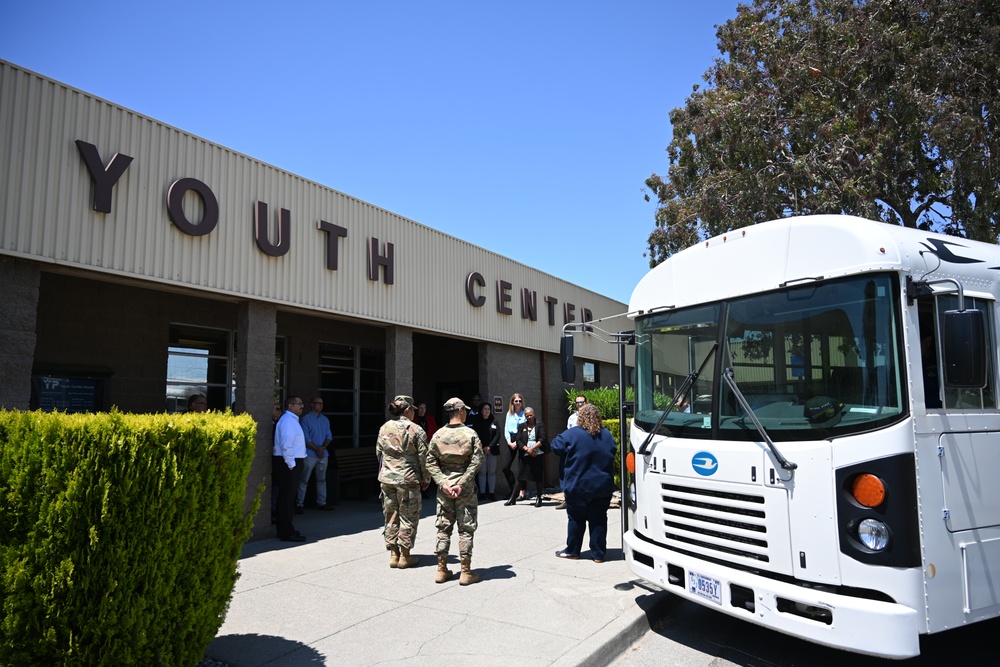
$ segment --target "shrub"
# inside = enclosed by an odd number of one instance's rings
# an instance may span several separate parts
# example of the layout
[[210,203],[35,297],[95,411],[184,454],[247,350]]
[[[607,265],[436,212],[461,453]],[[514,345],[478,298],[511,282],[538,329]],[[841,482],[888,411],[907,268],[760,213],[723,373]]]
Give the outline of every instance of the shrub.
[[[615,470],[615,484],[621,490],[621,480],[620,476],[621,464],[621,457],[622,449],[619,428],[620,430],[620,419],[607,419],[603,421],[604,426],[610,430],[614,437],[617,445],[616,453],[614,462]],[[630,428],[631,419],[626,425],[626,439],[628,436],[628,428]]]
[[[575,397],[579,395],[585,396],[589,402],[598,407],[604,420],[620,418],[619,390],[617,386],[581,390],[565,389],[567,408],[571,413],[575,408]],[[654,407],[659,410],[665,409],[672,403],[672,396],[656,391],[653,396]],[[633,386],[627,386],[625,394],[626,403],[635,404],[635,392]]]
[[74,415],[56,413],[0,411],[0,605],[4,614],[0,632],[0,663],[7,665],[72,664],[196,665],[223,622],[237,576],[236,565],[261,497],[259,490],[248,514],[244,510],[246,480],[254,454],[255,424],[249,416],[232,414],[128,415],[119,413]]
[[[603,387],[581,390],[569,389],[565,390],[567,407],[570,412],[575,410],[575,397],[579,395],[585,396],[589,402],[599,409],[604,420],[618,419],[620,410],[619,405],[619,391],[618,386],[612,387]],[[626,401],[633,401],[634,392],[631,387],[626,387]]]

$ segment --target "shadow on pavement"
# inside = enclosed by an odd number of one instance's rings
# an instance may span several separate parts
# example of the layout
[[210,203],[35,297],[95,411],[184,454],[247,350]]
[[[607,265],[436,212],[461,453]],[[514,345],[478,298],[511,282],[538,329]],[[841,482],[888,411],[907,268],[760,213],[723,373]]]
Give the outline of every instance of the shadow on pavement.
[[517,576],[511,565],[501,565],[485,568],[475,568],[475,561],[473,558],[473,571],[480,576],[481,580],[489,580],[494,579],[496,580],[513,578]]
[[608,547],[606,551],[605,557],[605,561],[612,561],[623,560],[623,554],[621,548],[612,548]]
[[[293,521],[296,530],[307,536],[308,541],[303,543],[283,542],[273,537],[250,541],[242,548],[241,559],[276,550],[291,549],[323,539],[360,533],[375,529],[380,529],[385,524],[380,501],[376,498],[372,499],[340,501],[332,512],[319,511],[313,508],[307,508],[304,513],[295,515]],[[269,507],[259,510],[270,512]],[[421,516],[425,516],[426,503]]]
[[216,656],[224,656],[227,663],[247,667],[269,664],[280,658],[282,664],[301,666],[318,665],[327,665],[325,657],[312,648],[299,642],[280,637],[254,634],[220,636],[213,640],[206,651],[206,657],[217,660]]
[[994,664],[996,660],[995,638],[1000,627],[1000,618],[921,637],[921,655],[903,660],[894,660],[853,653],[812,643],[771,630],[671,595],[666,604],[651,615],[651,630],[659,635],[707,656],[713,656],[715,661],[740,667],[771,667],[778,665],[800,667],[841,667],[848,664],[853,667],[938,667],[945,664],[966,665]]

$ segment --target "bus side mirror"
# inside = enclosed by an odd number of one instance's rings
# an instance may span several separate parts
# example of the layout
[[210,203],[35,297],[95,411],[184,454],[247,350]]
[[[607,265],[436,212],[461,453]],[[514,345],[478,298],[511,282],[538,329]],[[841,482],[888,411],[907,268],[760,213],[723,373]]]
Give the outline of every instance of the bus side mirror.
[[943,343],[944,379],[946,386],[982,389],[986,384],[986,342],[984,314],[981,310],[967,309],[963,311],[952,310],[944,312],[943,333]]
[[565,383],[573,384],[575,380],[574,347],[574,341],[572,335],[565,335],[561,338],[560,345],[560,353],[562,381]]

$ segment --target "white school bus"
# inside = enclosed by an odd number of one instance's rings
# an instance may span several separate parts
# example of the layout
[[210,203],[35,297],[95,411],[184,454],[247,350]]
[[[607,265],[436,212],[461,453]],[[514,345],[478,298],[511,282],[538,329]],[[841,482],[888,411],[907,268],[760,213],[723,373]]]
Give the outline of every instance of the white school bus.
[[919,637],[1000,615],[1000,412],[997,408],[1000,247],[846,216],[809,216],[753,225],[706,241],[670,257],[641,280],[630,299],[635,349],[635,402],[623,480],[623,543],[626,562],[634,573],[683,598],[778,631],[837,648],[896,659],[919,655]]

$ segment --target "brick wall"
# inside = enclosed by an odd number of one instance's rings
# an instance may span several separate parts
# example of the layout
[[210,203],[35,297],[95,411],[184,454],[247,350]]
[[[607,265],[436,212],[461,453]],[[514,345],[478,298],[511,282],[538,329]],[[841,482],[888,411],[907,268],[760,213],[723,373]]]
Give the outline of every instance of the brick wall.
[[0,300],[0,406],[12,409],[25,409],[29,407],[32,363],[36,345],[36,326],[40,274],[38,264],[0,256],[0,288],[4,297]]
[[72,371],[108,372],[112,374],[109,383],[109,402],[127,412],[161,412],[166,408],[165,383],[170,323],[175,322],[233,330],[237,327],[237,304],[57,274],[42,273],[38,306],[37,339],[34,361],[36,367]]

